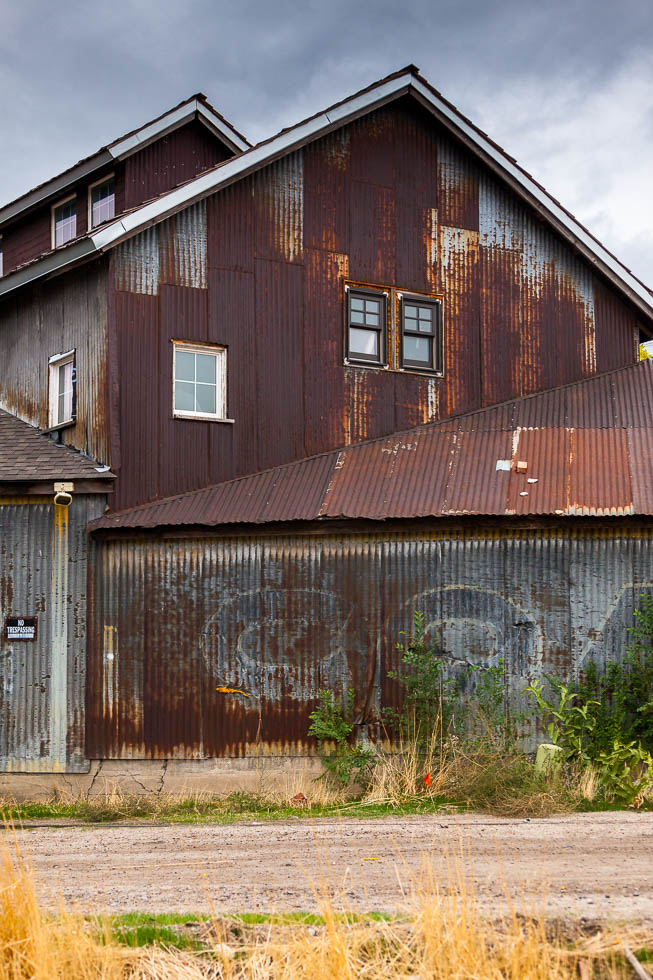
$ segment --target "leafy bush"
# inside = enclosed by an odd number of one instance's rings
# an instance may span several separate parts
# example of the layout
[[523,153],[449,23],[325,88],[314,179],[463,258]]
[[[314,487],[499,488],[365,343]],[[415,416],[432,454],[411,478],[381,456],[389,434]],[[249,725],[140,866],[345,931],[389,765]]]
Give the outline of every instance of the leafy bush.
[[648,594],[642,594],[639,608],[635,612],[635,625],[629,630],[634,641],[627,647],[624,661],[609,663],[601,674],[595,663],[590,662],[580,683],[573,688],[547,675],[552,694],[551,698],[544,697],[544,684],[535,680],[524,692],[536,703],[550,740],[563,749],[565,761],[595,768],[604,797],[629,806],[639,807],[653,790],[653,758],[650,751],[653,746],[653,600]]
[[609,796],[620,803],[630,807],[641,807],[648,793],[653,789],[653,757],[642,745],[633,741],[627,744],[615,739],[610,750],[600,752],[596,759],[601,783]]
[[[403,690],[403,702],[400,710],[386,708],[385,717],[406,738],[415,738],[423,744],[429,743],[436,728],[442,734],[486,736],[506,738],[514,732],[507,715],[506,702],[504,659],[500,659],[496,666],[488,667],[453,659],[442,649],[438,634],[429,641],[427,637],[425,614],[416,609],[411,633],[403,632],[404,642],[396,643],[400,655],[401,670],[388,671],[388,677],[399,682]],[[472,698],[463,695],[465,681],[478,674]],[[455,669],[455,677],[451,672],[452,665]]]
[[349,689],[343,702],[338,701],[331,691],[322,689],[318,693],[319,702],[317,708],[309,715],[311,722],[308,733],[316,738],[318,743],[318,754],[327,774],[336,782],[344,786],[349,785],[353,778],[360,783],[365,783],[367,773],[374,760],[375,755],[373,750],[357,745],[352,746],[349,741],[354,728],[353,721],[354,691]]
[[575,760],[588,763],[592,760],[591,747],[591,740],[595,724],[595,719],[591,711],[592,706],[598,703],[594,701],[582,701],[580,694],[571,692],[568,687],[547,674],[547,678],[558,701],[552,701],[544,696],[544,683],[534,680],[524,693],[534,700],[539,710],[549,738],[553,744],[557,745],[563,750],[565,761]]
[[445,675],[445,661],[442,657],[437,635],[430,643],[427,638],[425,615],[416,609],[414,613],[412,634],[402,631],[407,640],[397,643],[397,649],[401,655],[402,671],[388,671],[389,678],[400,682],[403,688],[403,704],[401,710],[386,709],[386,717],[399,728],[403,735],[413,736],[420,742],[428,740],[436,727],[445,732],[450,730],[455,716],[455,681]]
[[574,688],[582,700],[597,702],[591,712],[595,722],[592,742],[594,754],[609,751],[616,738],[625,743],[632,741],[640,742],[649,751],[653,751],[653,598],[644,592],[640,597],[640,605],[635,611],[635,625],[629,629],[632,641],[627,647],[623,661],[609,663],[601,674],[594,662],[589,662],[581,682]]

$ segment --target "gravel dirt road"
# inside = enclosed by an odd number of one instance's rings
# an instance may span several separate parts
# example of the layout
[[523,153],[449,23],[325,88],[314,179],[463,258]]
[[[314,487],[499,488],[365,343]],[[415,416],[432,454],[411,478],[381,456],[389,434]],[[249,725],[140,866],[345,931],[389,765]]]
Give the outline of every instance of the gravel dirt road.
[[622,812],[565,816],[544,820],[501,819],[477,815],[442,814],[377,820],[339,819],[219,825],[102,825],[95,827],[35,827],[17,832],[21,851],[33,862],[44,903],[53,908],[61,895],[78,910],[116,912],[132,910],[167,912],[207,912],[315,910],[315,890],[325,883],[335,891],[337,903],[358,911],[391,911],[402,908],[426,861],[446,888],[453,855],[464,855],[458,859],[486,911],[506,909],[506,892],[514,897],[516,907],[524,912],[545,907],[547,916],[644,921],[653,925],[653,813]]

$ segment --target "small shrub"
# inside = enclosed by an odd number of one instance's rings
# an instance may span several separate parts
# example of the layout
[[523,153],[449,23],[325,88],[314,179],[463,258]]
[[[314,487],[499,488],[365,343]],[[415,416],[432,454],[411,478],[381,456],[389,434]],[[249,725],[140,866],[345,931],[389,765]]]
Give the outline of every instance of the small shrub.
[[386,709],[386,718],[408,738],[427,742],[436,726],[447,732],[452,725],[455,714],[455,681],[445,674],[446,663],[442,656],[437,635],[430,643],[427,638],[425,615],[416,609],[414,616],[412,633],[401,632],[407,639],[397,644],[403,667],[402,671],[388,671],[388,678],[399,681],[403,688],[403,705],[401,710]]
[[309,716],[311,723],[307,733],[316,738],[318,743],[318,754],[327,774],[337,783],[346,786],[354,779],[360,783],[364,783],[375,756],[373,750],[357,745],[351,746],[350,739],[354,728],[353,719],[354,691],[348,690],[343,702],[338,701],[331,691],[322,689],[318,693],[319,702],[317,707]]

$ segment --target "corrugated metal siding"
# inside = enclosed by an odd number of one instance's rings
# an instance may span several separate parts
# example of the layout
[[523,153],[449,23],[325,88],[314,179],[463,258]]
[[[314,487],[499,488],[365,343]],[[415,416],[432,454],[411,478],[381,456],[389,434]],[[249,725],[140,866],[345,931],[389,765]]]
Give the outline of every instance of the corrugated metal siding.
[[128,157],[125,161],[125,208],[130,209],[167,191],[230,157],[232,153],[200,123],[193,121],[161,138]]
[[[209,293],[205,341],[229,347],[229,413],[236,423],[229,431],[211,422],[171,423],[155,454],[141,461],[142,484],[123,467],[115,500],[124,506],[245,475],[264,468],[456,414],[591,375],[603,368],[633,363],[636,318],[551,230],[413,103],[404,100],[373,113],[264,168],[159,225],[158,242],[151,231],[117,249],[115,288],[157,297],[163,344],[179,334],[173,297],[162,285]],[[344,365],[344,280],[427,291],[443,296],[444,378]],[[147,422],[136,410],[122,424],[123,445],[144,441]],[[160,385],[170,384],[166,370],[159,371]],[[154,363],[159,355],[151,349],[144,363]],[[161,395],[167,412],[169,391]]]
[[0,621],[4,629],[5,616],[38,616],[37,641],[3,642],[0,663],[0,770],[21,772],[86,771],[85,738],[86,625],[87,607],[86,582],[86,523],[103,513],[106,498],[102,496],[75,496],[69,509],[54,506],[51,498],[4,499],[0,501],[2,572],[0,579]]
[[[489,667],[505,657],[507,690],[514,710],[524,706],[521,694],[529,679],[551,671],[562,677],[577,676],[591,658],[600,662],[623,655],[638,593],[653,586],[650,552],[653,530],[558,529],[485,531],[436,530],[425,523],[421,530],[339,534],[110,541],[95,543],[93,577],[96,600],[88,677],[89,754],[94,757],[184,757],[294,754],[311,748],[306,733],[319,688],[355,691],[356,724],[376,726],[383,706],[397,703],[398,689],[387,673],[398,666],[396,644],[418,608],[450,657]],[[107,663],[107,641],[115,658]]]
[[23,291],[18,298],[9,298],[0,305],[0,333],[2,337],[2,363],[0,367],[0,407],[42,429],[48,428],[48,358],[75,349],[77,380],[77,423],[61,433],[63,442],[86,453],[102,464],[110,465],[107,381],[108,260],[99,259],[93,264],[71,272],[66,276]]

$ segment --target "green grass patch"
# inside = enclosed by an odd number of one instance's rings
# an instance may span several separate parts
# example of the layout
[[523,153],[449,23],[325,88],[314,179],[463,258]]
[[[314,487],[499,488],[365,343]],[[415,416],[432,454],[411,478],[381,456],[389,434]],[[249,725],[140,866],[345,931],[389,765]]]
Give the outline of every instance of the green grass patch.
[[234,793],[226,797],[181,800],[172,798],[146,797],[127,797],[116,800],[82,800],[78,801],[8,804],[1,808],[2,817],[7,821],[17,823],[33,820],[75,820],[85,824],[97,824],[128,821],[201,824],[206,823],[231,824],[237,822],[275,821],[293,819],[307,820],[324,817],[348,816],[374,818],[389,816],[433,813],[450,802],[444,798],[427,796],[399,804],[366,804],[356,800],[341,804],[294,807],[286,804],[269,802],[265,798],[251,794]]
[[[112,941],[127,947],[141,947],[156,945],[200,952],[209,950],[216,933],[211,930],[212,917],[207,915],[172,913],[151,914],[138,912],[131,912],[105,918],[99,917],[90,921],[98,937],[103,942]],[[217,936],[226,929],[228,942],[246,939],[248,930],[258,926],[307,927],[326,927],[326,920],[321,914],[296,912],[280,913],[227,913],[220,917],[217,924]],[[339,922],[349,925],[371,922],[389,922],[399,918],[383,913],[336,913],[334,917]],[[194,935],[193,924],[197,924],[197,931]]]

